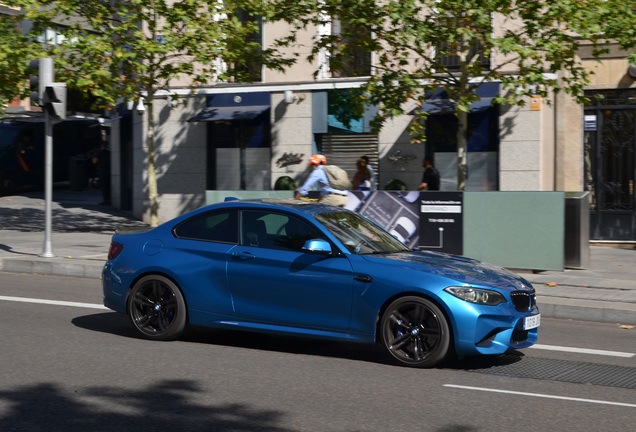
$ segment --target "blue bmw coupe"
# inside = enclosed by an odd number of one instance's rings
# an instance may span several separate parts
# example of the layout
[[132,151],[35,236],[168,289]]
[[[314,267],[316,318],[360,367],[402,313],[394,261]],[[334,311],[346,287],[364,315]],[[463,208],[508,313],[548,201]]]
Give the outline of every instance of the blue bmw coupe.
[[456,355],[501,354],[508,350],[528,347],[536,342],[540,316],[533,287],[522,278],[499,267],[464,257],[410,249],[378,225],[360,214],[340,208],[305,201],[285,200],[260,200],[256,201],[232,201],[202,207],[148,231],[114,235],[103,274],[104,305],[110,309],[126,314],[141,337],[157,340],[172,340],[180,337],[189,326],[236,329],[365,343],[379,343],[391,359],[402,365],[418,367],[433,367],[453,351]]

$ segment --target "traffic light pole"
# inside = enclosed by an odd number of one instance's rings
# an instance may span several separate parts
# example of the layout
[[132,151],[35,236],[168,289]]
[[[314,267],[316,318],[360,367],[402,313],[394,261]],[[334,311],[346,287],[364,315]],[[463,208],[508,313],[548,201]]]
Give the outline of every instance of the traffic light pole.
[[48,258],[56,257],[52,250],[52,242],[51,238],[52,234],[52,205],[53,161],[53,125],[51,120],[51,116],[46,109],[44,114],[45,118],[45,191],[45,235],[42,253],[38,256]]
[[54,83],[54,63],[52,58],[41,58],[33,60],[29,63],[29,68],[38,70],[38,75],[31,76],[29,80],[32,91],[30,95],[31,101],[43,107],[45,123],[45,182],[44,186],[45,194],[45,236],[42,253],[38,256],[48,258],[56,256],[53,252],[51,239],[52,231],[52,211],[53,155],[53,125],[56,120],[62,120],[66,118],[66,83]]
[[[45,192],[45,235],[42,253],[38,256],[48,258],[56,257],[52,250],[52,243],[51,239],[52,233],[52,211],[53,155],[53,126],[50,113],[45,108],[44,112],[45,120],[45,182],[44,186]],[[53,82],[53,60],[50,58],[42,58],[40,61],[40,100],[47,85]]]

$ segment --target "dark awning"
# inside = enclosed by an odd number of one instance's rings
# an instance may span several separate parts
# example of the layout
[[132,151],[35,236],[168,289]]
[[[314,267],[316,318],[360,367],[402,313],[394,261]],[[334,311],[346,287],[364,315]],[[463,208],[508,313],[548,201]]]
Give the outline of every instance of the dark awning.
[[[410,112],[413,114],[417,111],[421,110],[431,114],[450,113],[454,113],[454,107],[449,98],[447,93],[443,87],[438,87],[436,91],[427,93],[426,98],[426,102],[419,108]],[[481,99],[472,103],[469,110],[471,112],[481,112],[491,107],[493,99],[498,95],[499,89],[499,83],[490,82],[486,82],[475,87],[475,94]]]
[[203,121],[236,120],[250,120],[256,118],[271,107],[268,105],[250,105],[246,106],[209,107],[208,107],[188,120],[188,122]]

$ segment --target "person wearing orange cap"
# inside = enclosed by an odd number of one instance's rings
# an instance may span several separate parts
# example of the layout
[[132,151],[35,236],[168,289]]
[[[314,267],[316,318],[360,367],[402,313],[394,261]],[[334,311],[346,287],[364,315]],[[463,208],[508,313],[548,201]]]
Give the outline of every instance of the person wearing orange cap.
[[348,190],[339,190],[329,186],[329,180],[322,166],[327,164],[327,158],[321,154],[315,154],[309,158],[309,164],[313,169],[308,179],[299,190],[295,193],[295,199],[299,199],[303,196],[306,196],[311,189],[317,184],[321,187],[319,202],[325,204],[343,207],[347,204]]

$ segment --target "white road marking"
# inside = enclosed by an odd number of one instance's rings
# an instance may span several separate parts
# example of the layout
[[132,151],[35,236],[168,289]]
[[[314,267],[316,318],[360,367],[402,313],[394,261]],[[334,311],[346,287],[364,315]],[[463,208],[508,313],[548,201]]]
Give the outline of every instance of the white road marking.
[[636,353],[621,352],[613,351],[600,350],[579,348],[559,346],[544,345],[540,344],[536,344],[530,347],[536,349],[556,351],[576,353],[597,355],[619,357],[628,358],[635,357]]
[[105,306],[98,304],[85,303],[51,300],[18,297],[4,296],[0,296],[0,301],[8,301],[28,303],[43,304],[50,305],[63,306],[98,309],[108,310]]
[[447,384],[443,384],[444,387],[463,389],[470,390],[500,393],[517,395],[535,397],[580,402],[610,405],[626,407],[636,408],[636,404],[617,402],[599,400],[568,397],[544,394],[513,391],[496,389],[476,387]]

